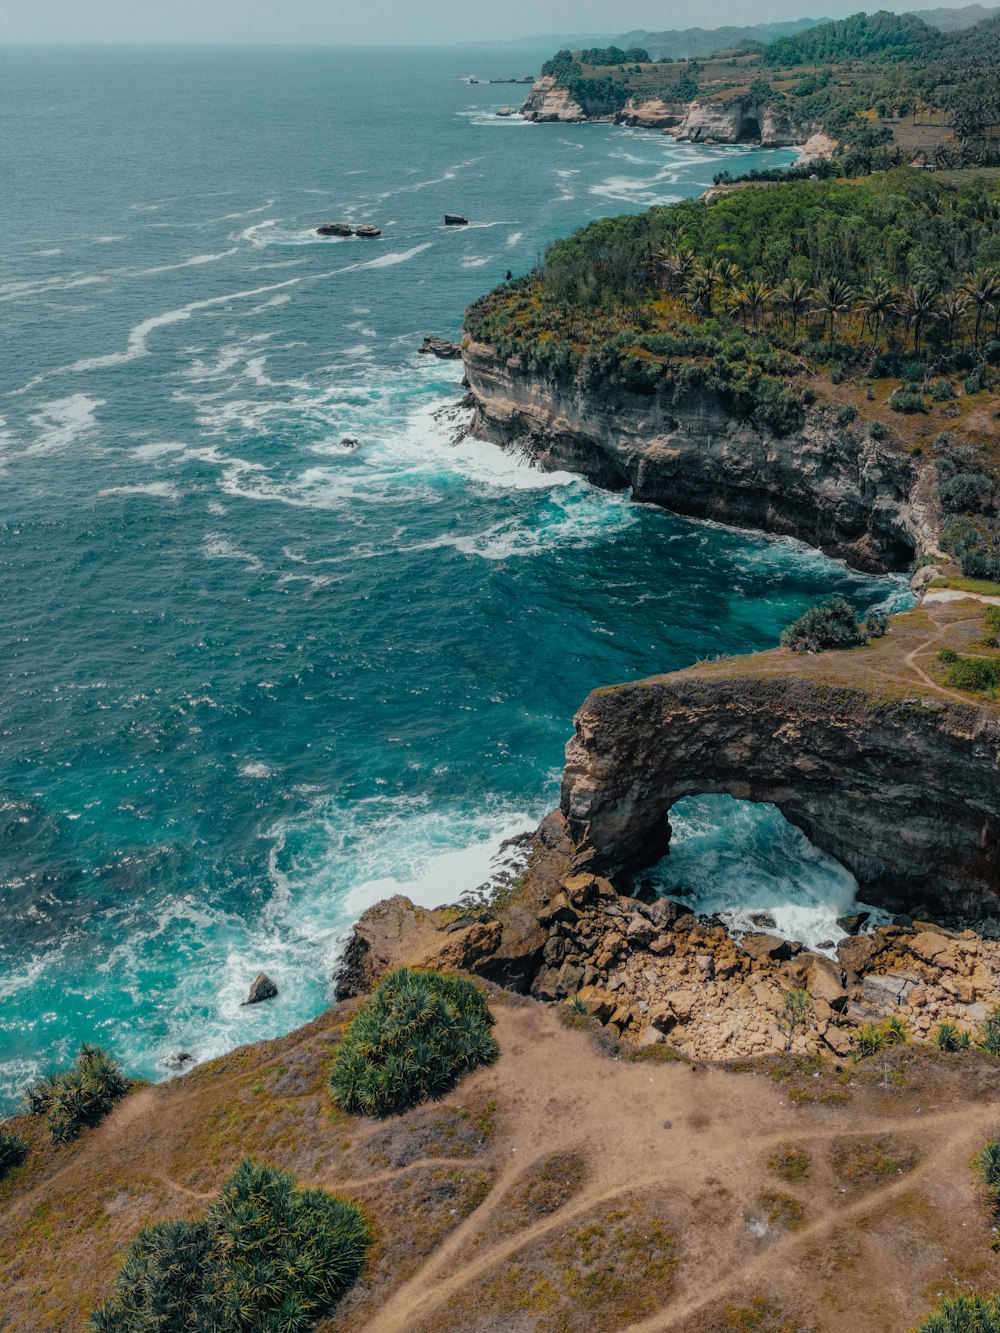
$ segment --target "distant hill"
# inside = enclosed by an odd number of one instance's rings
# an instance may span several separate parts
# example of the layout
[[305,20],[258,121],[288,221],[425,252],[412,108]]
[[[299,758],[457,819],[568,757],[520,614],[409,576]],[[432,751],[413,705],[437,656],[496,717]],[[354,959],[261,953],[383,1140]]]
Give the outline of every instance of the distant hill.
[[[727,26],[714,29],[695,28],[662,31],[632,30],[618,36],[615,40],[619,46],[644,46],[654,60],[663,57],[707,57],[720,50],[735,48],[750,43],[767,44],[831,22],[828,18],[804,18],[796,21],[768,23],[745,26]],[[906,12],[932,27],[945,32],[961,30],[1000,13],[1000,9],[985,7],[977,3],[958,8],[939,7],[934,9]],[[561,44],[577,49],[567,41]]]
[[1000,9],[985,7],[977,3],[959,8],[951,8],[943,7],[929,10],[909,11],[913,16],[921,19],[927,24],[945,32],[954,31],[970,27],[983,20],[1000,14]]
[[830,22],[827,18],[804,18],[797,21],[770,23],[747,26],[727,26],[714,29],[694,28],[653,32],[642,30],[629,31],[616,39],[618,44],[625,47],[638,45],[646,48],[653,59],[664,57],[707,57],[717,51],[742,46],[748,43],[767,43]]

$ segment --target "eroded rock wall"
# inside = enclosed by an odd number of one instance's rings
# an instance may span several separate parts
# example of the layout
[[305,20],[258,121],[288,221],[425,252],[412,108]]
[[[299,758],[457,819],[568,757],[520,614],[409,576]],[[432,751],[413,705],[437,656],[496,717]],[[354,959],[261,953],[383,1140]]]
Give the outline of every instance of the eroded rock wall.
[[733,669],[696,669],[592,693],[577,715],[563,779],[561,803],[571,837],[596,871],[614,876],[653,864],[667,852],[670,838],[669,811],[676,801],[696,793],[727,793],[739,799],[771,802],[815,844],[853,871],[864,898],[900,911],[922,903],[940,911],[995,916],[1000,908],[1000,721],[990,710],[936,698],[886,698],[866,687],[789,675],[759,676],[734,664]]
[[573,380],[555,381],[526,371],[516,358],[503,362],[486,345],[472,344],[464,349],[465,368],[475,406],[473,434],[527,454],[545,469],[575,471],[605,489],[631,489],[635,498],[680,513],[799,537],[863,569],[907,568],[914,554],[937,554],[938,517],[934,495],[935,478],[919,459],[892,453],[855,425],[839,426],[823,412],[812,412],[802,430],[784,437],[734,418],[712,391],[692,391],[681,400],[582,390]]

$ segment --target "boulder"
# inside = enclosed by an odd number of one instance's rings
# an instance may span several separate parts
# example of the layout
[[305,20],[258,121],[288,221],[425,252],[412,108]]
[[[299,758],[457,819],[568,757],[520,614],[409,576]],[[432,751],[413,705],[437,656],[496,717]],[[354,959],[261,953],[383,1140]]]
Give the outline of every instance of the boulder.
[[358,238],[367,239],[372,239],[381,236],[381,230],[373,225],[369,224],[363,224],[356,228],[355,234]]
[[447,213],[444,216],[444,222],[446,226],[456,226],[460,227],[469,225],[467,218],[462,215]]
[[850,914],[837,918],[836,923],[846,936],[857,936],[870,919],[870,912],[864,911],[858,913]]
[[361,447],[361,441],[355,437],[349,436],[345,436],[340,441],[340,447],[348,451],[355,451]]
[[579,918],[579,914],[575,908],[571,906],[565,892],[560,890],[550,901],[538,916],[539,923],[543,926],[551,926],[557,923],[575,923]]
[[316,230],[317,234],[322,236],[343,237],[349,237],[353,235],[353,229],[351,225],[343,222],[331,222],[320,225]]
[[807,974],[805,989],[814,1000],[825,1002],[834,1010],[841,1011],[846,1007],[848,996],[842,983],[840,967],[826,959],[815,958]]
[[770,960],[775,961],[783,961],[792,957],[793,949],[788,941],[774,935],[763,933],[745,935],[739,945],[746,954],[756,961]]
[[882,1007],[905,1004],[909,994],[917,983],[917,979],[912,974],[900,973],[871,974],[864,979],[862,987],[862,996],[867,1003],[876,1007]]
[[460,344],[440,337],[429,335],[424,337],[422,345],[418,349],[419,353],[431,355],[443,360],[453,360],[460,359],[462,355],[462,349]]
[[659,897],[643,908],[644,914],[654,925],[661,929],[670,929],[683,917],[690,915],[690,909],[683,905],[667,898]]
[[953,942],[942,935],[931,931],[921,931],[909,941],[909,951],[916,957],[929,964],[954,970],[956,963],[956,952]]
[[644,916],[637,913],[632,918],[626,930],[626,937],[628,942],[632,947],[642,949],[647,948],[658,934],[658,929]]
[[241,1003],[245,1006],[256,1004],[274,998],[278,995],[278,986],[262,971],[257,976],[250,987],[247,999]]
[[162,1067],[171,1071],[179,1071],[195,1061],[195,1057],[188,1052],[184,1051],[170,1053],[161,1060]]

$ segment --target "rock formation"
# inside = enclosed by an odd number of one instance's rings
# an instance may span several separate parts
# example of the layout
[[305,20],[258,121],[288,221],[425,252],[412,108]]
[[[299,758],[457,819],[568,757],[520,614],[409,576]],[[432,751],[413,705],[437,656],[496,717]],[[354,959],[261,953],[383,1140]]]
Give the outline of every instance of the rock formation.
[[738,98],[727,101],[709,100],[691,102],[675,134],[676,139],[694,142],[713,142],[722,144],[757,143],[769,147],[801,145],[822,128],[817,122],[802,122],[784,106],[767,104],[756,105]]
[[462,355],[461,344],[433,335],[427,335],[418,349],[418,353],[431,355],[439,359],[447,360],[460,359]]
[[251,985],[247,999],[242,1002],[244,1006],[256,1004],[274,998],[278,995],[278,987],[265,973],[260,972]]
[[355,234],[358,238],[367,239],[372,239],[381,236],[381,230],[377,227],[371,224],[363,224],[356,228]]
[[935,684],[916,658],[942,644],[974,645],[980,622],[966,611],[932,622],[923,610],[894,618],[888,637],[866,648],[803,657],[783,650],[703,666],[593,693],[577,715],[563,779],[561,806],[580,860],[612,878],[658,861],[670,847],[669,809],[682,797],[697,793],[727,793],[742,800],[771,802],[816,845],[832,855],[856,875],[864,899],[889,907],[1000,918],[1000,719],[993,708],[960,697]]
[[785,437],[733,417],[713,392],[693,389],[680,402],[619,391],[586,391],[573,380],[553,381],[525,370],[517,358],[502,362],[487,345],[469,344],[462,350],[474,407],[473,435],[528,454],[544,469],[575,471],[605,489],[630,489],[635,499],[688,515],[797,536],[864,569],[906,568],[915,553],[937,555],[936,477],[926,460],[897,452],[873,440],[859,423],[840,425],[824,410],[811,411],[802,430]]
[[345,238],[353,235],[353,229],[350,224],[339,222],[331,222],[320,225],[316,230],[319,235]]

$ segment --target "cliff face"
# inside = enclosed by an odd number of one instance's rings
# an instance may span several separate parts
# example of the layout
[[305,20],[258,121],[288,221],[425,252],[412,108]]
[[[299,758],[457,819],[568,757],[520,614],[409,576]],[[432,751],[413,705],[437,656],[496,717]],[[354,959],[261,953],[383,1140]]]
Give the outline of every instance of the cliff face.
[[630,98],[623,109],[615,115],[615,122],[635,127],[652,128],[674,128],[681,125],[689,109],[689,102],[666,102],[659,98],[649,98],[638,100]]
[[600,98],[590,98],[580,101],[567,89],[558,84],[554,78],[546,75],[539,78],[533,86],[521,110],[521,114],[525,119],[536,122],[576,122],[592,119],[611,119],[616,109],[613,103]]
[[[920,612],[893,619],[890,635],[875,646],[804,659],[785,650],[703,667],[591,694],[575,719],[575,734],[568,747],[561,802],[571,837],[596,871],[613,875],[651,865],[669,850],[669,810],[678,799],[697,793],[727,793],[739,799],[772,802],[817,845],[854,872],[866,899],[891,907],[1000,916],[1000,719],[990,707],[964,700],[919,677],[910,654],[938,647],[945,631]],[[958,619],[956,633],[967,637],[981,631],[977,618],[973,627]]]
[[821,128],[818,123],[801,121],[781,106],[745,104],[741,101],[722,102],[710,101],[689,103],[686,115],[676,131],[677,139],[695,142],[713,141],[721,144],[752,143],[776,147],[802,144]]
[[571,470],[608,489],[631,488],[634,498],[688,515],[797,536],[864,569],[906,568],[915,553],[936,552],[937,517],[933,497],[934,479],[915,458],[894,455],[854,427],[836,425],[822,412],[813,413],[802,430],[784,438],[729,415],[714,392],[691,392],[680,404],[626,393],[589,393],[570,381],[556,383],[525,371],[516,358],[502,363],[488,346],[473,344],[464,349],[465,366],[475,405],[473,434],[527,454],[546,470]]

